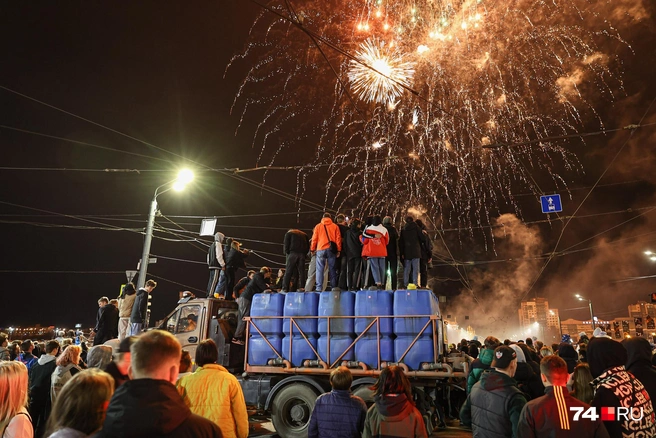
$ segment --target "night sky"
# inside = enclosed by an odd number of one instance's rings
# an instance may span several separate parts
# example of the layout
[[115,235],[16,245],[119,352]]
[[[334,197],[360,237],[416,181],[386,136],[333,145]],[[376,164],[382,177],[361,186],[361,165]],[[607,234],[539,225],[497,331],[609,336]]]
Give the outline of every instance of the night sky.
[[[324,201],[322,186],[329,175],[318,175],[308,186],[301,206],[292,200],[297,186],[295,171],[271,171],[262,184],[262,172],[234,174],[207,169],[254,168],[260,149],[251,139],[259,121],[255,110],[238,129],[240,112],[230,114],[231,105],[248,66],[240,65],[225,72],[227,63],[247,42],[249,27],[261,9],[254,2],[240,1],[49,2],[6,2],[2,7],[0,90],[0,224],[3,238],[1,275],[3,287],[0,326],[36,324],[53,325],[93,324],[99,296],[115,297],[128,269],[137,269],[148,208],[156,187],[174,178],[180,167],[194,168],[197,179],[184,193],[169,192],[158,198],[162,215],[156,222],[167,229],[185,227],[186,233],[157,232],[150,252],[159,259],[149,270],[160,284],[154,293],[153,319],[161,319],[172,309],[180,290],[204,291],[207,284],[206,247],[197,242],[176,242],[198,238],[201,217],[219,216],[218,229],[256,252],[248,260],[249,265],[282,267],[282,237],[290,226],[310,230],[319,219]],[[564,193],[564,214],[573,214],[605,169],[609,170],[569,224],[557,249],[571,251],[552,258],[530,294],[548,297],[553,306],[562,309],[581,307],[570,298],[576,291],[594,299],[599,316],[626,316],[626,306],[656,290],[656,278],[615,283],[626,278],[653,275],[656,268],[641,252],[656,248],[655,194],[656,130],[653,126],[637,130],[632,137],[625,131],[567,142],[582,164],[583,172],[566,174],[572,197]],[[450,253],[473,283],[479,285],[480,305],[471,309],[457,271],[449,263],[435,264],[433,288],[441,295],[449,295],[453,313],[475,320],[487,310],[496,283],[522,274],[535,279],[546,260],[520,267],[527,247],[535,258],[553,251],[563,226],[556,221],[505,229],[515,237],[495,233],[495,242],[479,233],[445,233],[436,250]],[[648,109],[656,96],[655,7],[652,0],[642,0],[620,14],[622,35],[630,47],[618,45],[624,88],[615,90],[615,99],[596,108],[608,128],[656,122],[656,104]],[[523,196],[517,200],[526,223],[545,219],[534,196]],[[304,164],[306,150],[286,150],[277,160],[287,166]],[[586,310],[561,311],[561,318],[585,318]],[[583,131],[595,130],[593,121],[585,121]],[[630,13],[640,17],[626,25]]]

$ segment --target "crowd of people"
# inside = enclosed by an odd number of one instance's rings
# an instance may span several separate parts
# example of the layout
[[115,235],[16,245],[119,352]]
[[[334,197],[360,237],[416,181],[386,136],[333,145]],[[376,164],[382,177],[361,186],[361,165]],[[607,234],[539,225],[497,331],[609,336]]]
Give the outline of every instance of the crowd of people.
[[[214,437],[247,437],[250,430],[243,392],[235,376],[218,364],[218,348],[211,339],[200,342],[195,353],[196,370],[192,372],[192,360],[175,337],[166,331],[152,330],[136,336],[125,337],[114,351],[106,345],[97,345],[87,349],[66,338],[36,344],[29,340],[9,343],[7,335],[0,333],[0,435],[4,438],[115,436]],[[445,391],[444,386],[435,388],[435,413],[443,427],[447,417],[459,419],[462,426],[471,428],[475,437],[533,437],[552,436],[603,437],[656,436],[656,424],[652,401],[656,394],[656,371],[653,347],[647,339],[638,337],[617,342],[598,329],[590,339],[582,333],[578,344],[573,344],[567,335],[560,344],[546,345],[534,338],[514,342],[489,336],[482,343],[476,338],[450,346],[449,356],[462,358],[470,364],[466,382],[451,381],[449,387],[462,387],[461,391]],[[383,369],[372,388],[373,404],[368,408],[364,401],[350,392],[353,379],[348,367],[338,367],[330,373],[331,392],[319,396],[310,417],[307,437],[426,437],[425,408],[401,367],[390,366]],[[627,408],[627,415],[601,419],[602,408]],[[264,280],[271,271],[261,271],[252,276]],[[10,345],[19,346],[20,352],[13,358]]]
[[[460,421],[464,426],[471,427],[476,437],[530,437],[553,436],[602,437],[656,436],[656,421],[651,400],[656,396],[656,357],[653,353],[653,347],[647,339],[638,337],[619,342],[611,339],[602,330],[596,330],[591,340],[581,332],[579,343],[574,345],[567,334],[560,343],[548,346],[533,338],[515,342],[487,337],[482,344],[476,340],[469,342],[465,340],[452,348],[451,354],[466,356],[471,363],[466,386],[467,396],[459,412]],[[615,415],[619,408],[627,408],[627,415]],[[611,417],[600,418],[603,412],[612,412]]]
[[[336,215],[334,222],[331,213],[324,213],[323,218],[314,228],[311,237],[300,229],[291,229],[285,234],[283,242],[283,253],[287,259],[285,269],[280,271],[275,286],[283,292],[294,291],[321,291],[337,288],[344,290],[357,290],[373,286],[383,289],[389,282],[391,289],[403,288],[411,284],[425,288],[428,283],[428,268],[432,261],[433,244],[422,221],[408,215],[400,233],[393,224],[391,217],[372,216],[365,219],[347,218],[342,214]],[[207,261],[209,272],[207,295],[237,300],[239,283],[235,283],[235,270],[246,268],[245,260],[249,252],[233,239],[227,238],[223,233],[217,232],[208,252]],[[397,273],[403,270],[403,278],[399,279]]]

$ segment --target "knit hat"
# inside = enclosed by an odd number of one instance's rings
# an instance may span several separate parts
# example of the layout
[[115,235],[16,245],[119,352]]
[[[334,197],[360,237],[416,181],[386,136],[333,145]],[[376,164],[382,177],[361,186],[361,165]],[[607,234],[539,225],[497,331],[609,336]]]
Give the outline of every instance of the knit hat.
[[563,334],[561,340],[562,343],[570,343],[571,341],[571,336],[568,334]]
[[[580,332],[579,335],[579,337],[587,336],[585,332]],[[594,334],[593,335],[594,337]]]
[[513,348],[506,346],[500,346],[495,349],[494,354],[494,358],[492,362],[491,366],[495,368],[504,369],[508,368],[513,360],[517,359],[517,354]]

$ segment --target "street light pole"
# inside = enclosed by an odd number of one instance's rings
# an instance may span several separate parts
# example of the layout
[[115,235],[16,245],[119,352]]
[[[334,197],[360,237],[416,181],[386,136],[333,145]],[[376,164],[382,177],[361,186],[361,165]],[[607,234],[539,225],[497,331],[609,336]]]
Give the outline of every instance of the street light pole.
[[[172,189],[179,191],[183,190],[186,184],[192,181],[194,176],[192,172],[188,170],[181,170],[176,179],[165,183],[156,188],[150,207],[144,241],[140,266],[139,267],[139,275],[137,283],[137,290],[145,287],[148,266],[155,219],[158,209],[157,196]],[[150,309],[150,296],[149,294],[146,315],[146,319],[144,323],[144,328],[149,327]],[[165,189],[160,192],[160,189],[166,186],[170,186]]]
[[149,259],[154,223],[158,205],[156,200],[157,194],[157,190],[151,202],[143,248],[138,279],[137,289],[143,288],[145,284]]
[[593,305],[591,300],[589,299],[588,298],[590,313],[592,326],[593,332],[596,328],[594,317]]

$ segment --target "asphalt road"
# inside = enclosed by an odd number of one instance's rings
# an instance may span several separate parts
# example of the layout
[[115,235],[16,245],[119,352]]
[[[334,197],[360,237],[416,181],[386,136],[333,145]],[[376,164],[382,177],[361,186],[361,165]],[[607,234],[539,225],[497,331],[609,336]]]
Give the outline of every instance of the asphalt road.
[[[249,433],[249,437],[272,438],[283,438],[276,434],[272,423],[271,423],[269,418],[262,416],[254,415],[249,417],[251,432]],[[434,431],[431,437],[450,438],[472,438],[472,432],[458,427],[458,420],[449,423],[447,428]]]

